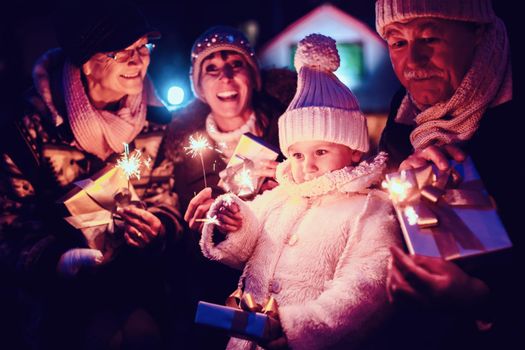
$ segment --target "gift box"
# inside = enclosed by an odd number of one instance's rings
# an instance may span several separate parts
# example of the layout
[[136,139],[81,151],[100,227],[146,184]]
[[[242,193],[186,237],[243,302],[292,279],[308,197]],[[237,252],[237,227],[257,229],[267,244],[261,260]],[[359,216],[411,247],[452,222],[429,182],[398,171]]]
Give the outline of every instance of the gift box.
[[409,253],[434,257],[441,257],[448,260],[477,256],[510,248],[512,244],[497,213],[494,203],[483,186],[478,173],[471,158],[467,158],[463,163],[453,163],[449,171],[440,173],[435,166],[430,165],[419,168],[388,174],[384,183],[391,197]]
[[214,304],[206,302],[199,301],[195,318],[195,323],[225,330],[233,337],[257,341],[265,341],[269,339],[272,323],[278,323],[275,319],[264,313],[258,312],[251,312],[243,310],[237,307],[233,307]]
[[71,226],[82,231],[86,239],[87,245],[91,248],[100,250],[104,253],[110,249],[104,233],[114,231],[114,213],[118,205],[127,205],[133,200],[139,200],[131,184],[129,184],[127,178],[124,173],[120,168],[112,166],[107,166],[95,174],[90,178],[75,182],[75,187],[57,202],[71,215],[64,218]]
[[276,160],[280,152],[276,148],[250,133],[244,133],[241,137],[234,151],[233,155],[224,170],[219,174],[221,178],[218,185],[226,191],[235,193],[238,197],[249,197],[258,193],[265,178],[256,175],[261,161],[266,160]]

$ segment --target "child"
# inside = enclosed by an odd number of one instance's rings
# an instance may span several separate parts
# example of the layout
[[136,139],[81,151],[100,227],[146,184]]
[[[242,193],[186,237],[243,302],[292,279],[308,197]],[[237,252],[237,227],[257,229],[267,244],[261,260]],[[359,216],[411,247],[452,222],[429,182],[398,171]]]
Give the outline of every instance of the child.
[[[331,347],[349,348],[359,342],[385,318],[387,303],[385,284],[389,247],[398,244],[397,227],[388,199],[384,193],[367,188],[381,179],[386,157],[382,153],[369,163],[363,162],[356,166],[361,157],[369,148],[366,121],[353,94],[333,73],[339,65],[339,56],[333,39],[317,34],[313,34],[300,41],[295,58],[295,65],[299,75],[296,95],[287,110],[279,119],[280,150],[289,158],[277,167],[278,187],[257,197],[251,202],[244,202],[230,194],[218,197],[210,209],[209,216],[217,215],[218,226],[208,223],[204,226],[200,244],[205,256],[244,271],[239,286],[252,295],[257,303],[262,304],[271,296],[277,301],[283,335],[263,346],[271,347],[288,346],[294,349],[311,349]],[[254,345],[250,341],[231,338],[228,348],[249,349]]]

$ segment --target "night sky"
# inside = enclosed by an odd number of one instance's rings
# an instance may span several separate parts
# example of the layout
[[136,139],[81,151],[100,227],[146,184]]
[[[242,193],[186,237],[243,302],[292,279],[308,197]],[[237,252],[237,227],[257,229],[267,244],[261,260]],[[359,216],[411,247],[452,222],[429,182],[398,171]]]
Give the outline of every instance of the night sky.
[[[258,50],[268,41],[289,25],[323,3],[329,2],[369,25],[374,31],[374,0],[336,0],[332,1],[310,0],[254,0],[250,1],[232,0],[224,1],[194,0],[135,0],[152,24],[162,32],[163,36],[158,44],[150,66],[150,72],[159,90],[165,89],[167,85],[175,83],[181,85],[187,89],[190,49],[195,38],[210,26],[223,24],[240,27],[250,20],[257,21],[259,28],[259,36],[255,46]],[[5,95],[16,95],[30,85],[30,74],[33,63],[45,50],[56,46],[51,19],[57,1],[29,1],[19,0],[11,4],[12,9],[0,11],[0,71],[2,100],[10,101]],[[511,45],[517,41],[512,39],[517,36],[517,14],[510,1],[494,1],[494,9],[506,21],[511,39]],[[522,68],[514,64],[515,77]],[[521,62],[517,59],[516,50],[513,50],[513,62]]]

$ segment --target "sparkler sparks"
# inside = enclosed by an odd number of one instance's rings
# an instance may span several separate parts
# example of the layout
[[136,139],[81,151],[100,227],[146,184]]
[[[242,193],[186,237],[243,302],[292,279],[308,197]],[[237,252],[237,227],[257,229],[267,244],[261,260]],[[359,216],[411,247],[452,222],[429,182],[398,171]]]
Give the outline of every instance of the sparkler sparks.
[[206,138],[199,135],[194,136],[190,134],[189,141],[189,146],[184,147],[187,154],[194,158],[198,155],[200,158],[203,174],[204,183],[204,187],[207,187],[206,173],[203,158],[202,152],[207,149],[213,149],[208,142]]
[[251,176],[251,171],[248,169],[244,168],[241,170],[235,175],[234,180],[239,187],[240,188],[247,188],[250,192],[254,192],[255,188],[253,184],[253,180]]
[[419,218],[417,213],[415,210],[412,206],[409,206],[404,209],[405,218],[406,217],[409,224],[409,225],[413,225],[412,226],[417,224]]
[[207,217],[203,219],[197,219],[194,221],[200,222],[217,225],[218,226],[220,226],[220,224],[219,220],[218,220],[216,215],[212,216],[207,215]]
[[142,158],[142,154],[140,150],[136,149],[130,157],[129,145],[124,142],[124,151],[122,154],[121,158],[117,160],[116,167],[122,169],[128,181],[129,182],[132,177],[134,177],[139,180],[141,176],[141,166],[144,165],[149,169],[151,165],[151,158],[149,158],[143,162],[141,158]]
[[382,187],[387,189],[391,198],[395,202],[400,202],[404,201],[407,197],[409,193],[409,189],[412,188],[412,184],[406,179],[406,174],[403,170],[400,177],[388,179],[382,183]]
[[206,138],[199,135],[194,136],[192,134],[189,138],[189,146],[184,147],[184,150],[185,148],[187,154],[194,158],[198,155],[202,157],[202,152],[206,149],[212,149],[212,148],[209,144],[207,139]]

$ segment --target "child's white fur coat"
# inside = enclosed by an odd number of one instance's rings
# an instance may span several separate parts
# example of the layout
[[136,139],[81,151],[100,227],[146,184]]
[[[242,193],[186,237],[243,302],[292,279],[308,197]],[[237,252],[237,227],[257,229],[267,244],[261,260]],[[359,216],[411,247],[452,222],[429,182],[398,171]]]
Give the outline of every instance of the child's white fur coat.
[[[292,179],[288,162],[279,165],[277,175],[280,186],[257,197],[251,202],[244,202],[235,197],[219,197],[211,207],[209,215],[213,216],[223,201],[229,199],[238,204],[243,217],[243,224],[241,230],[229,234],[226,239],[217,245],[213,243],[214,225],[205,224],[200,244],[205,256],[239,269],[244,269],[246,264],[244,292],[250,292],[258,303],[263,303],[270,294],[278,301],[280,319],[290,347],[294,349],[312,349],[337,347],[347,349],[355,345],[384,320],[388,311],[385,284],[390,245],[399,245],[398,226],[392,212],[390,202],[384,192],[366,189],[380,179],[385,157],[382,153],[370,164],[363,162],[357,167],[349,167],[326,174],[321,177],[302,184],[295,184]],[[228,349],[249,349],[252,344],[245,340],[231,338]]]

